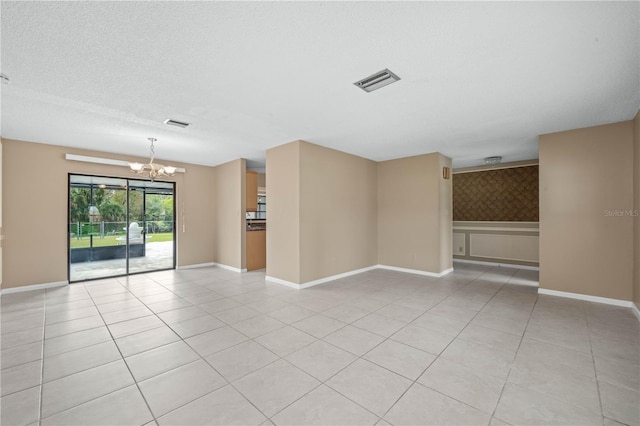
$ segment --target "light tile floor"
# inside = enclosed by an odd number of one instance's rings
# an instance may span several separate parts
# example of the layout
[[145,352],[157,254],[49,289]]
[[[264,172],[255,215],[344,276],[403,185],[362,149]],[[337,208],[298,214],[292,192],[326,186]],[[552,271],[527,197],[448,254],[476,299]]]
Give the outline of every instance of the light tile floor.
[[372,271],[300,291],[265,282],[263,272],[239,274],[216,268],[168,271],[75,284],[62,288],[4,295],[1,300],[1,425],[194,425],[203,424],[350,425],[459,424],[640,425],[640,326],[631,309],[536,294],[537,272],[456,263],[455,272],[439,279],[382,270]]

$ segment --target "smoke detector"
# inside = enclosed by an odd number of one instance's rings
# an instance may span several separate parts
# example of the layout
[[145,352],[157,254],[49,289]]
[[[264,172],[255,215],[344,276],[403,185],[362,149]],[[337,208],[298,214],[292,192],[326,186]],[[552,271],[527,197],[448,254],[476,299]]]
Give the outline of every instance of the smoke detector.
[[358,87],[367,92],[371,92],[380,88],[389,85],[401,79],[398,76],[388,69],[385,69],[381,71],[371,75],[354,83]]
[[170,119],[166,119],[163,123],[165,124],[179,127],[184,128],[188,127],[191,124],[189,123],[183,122],[176,120]]

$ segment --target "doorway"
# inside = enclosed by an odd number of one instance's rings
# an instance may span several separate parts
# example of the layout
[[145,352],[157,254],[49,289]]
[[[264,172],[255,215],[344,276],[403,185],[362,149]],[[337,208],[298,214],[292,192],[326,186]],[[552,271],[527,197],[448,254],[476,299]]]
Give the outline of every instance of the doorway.
[[68,272],[69,282],[73,282],[134,274],[175,268],[175,184],[171,182],[154,182],[141,180],[70,174],[69,179],[68,204]]

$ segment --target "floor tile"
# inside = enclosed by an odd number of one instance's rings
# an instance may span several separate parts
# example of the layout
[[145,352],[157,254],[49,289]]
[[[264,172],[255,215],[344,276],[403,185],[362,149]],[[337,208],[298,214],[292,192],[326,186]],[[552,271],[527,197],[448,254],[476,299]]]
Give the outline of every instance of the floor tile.
[[47,357],[104,342],[111,340],[111,336],[106,326],[104,326],[88,330],[82,331],[45,340],[44,345],[44,356]]
[[401,322],[408,323],[414,320],[424,313],[427,309],[426,307],[422,309],[414,308],[409,307],[396,304],[390,304],[380,309],[375,312],[376,314],[390,318]]
[[494,415],[499,419],[511,424],[521,424],[554,425],[564,424],[571,425],[589,425],[602,424],[602,417],[593,410],[586,410],[549,396],[515,385],[507,382]]
[[384,337],[388,337],[395,333],[406,325],[404,322],[373,313],[353,322],[351,325]]
[[489,414],[493,413],[505,382],[482,371],[470,369],[443,358],[438,358],[417,381],[423,385]]
[[373,312],[391,303],[382,300],[370,297],[361,297],[347,302],[348,305],[357,307],[368,311]]
[[153,312],[144,306],[138,306],[140,307],[131,308],[102,314],[102,317],[105,323],[108,325],[137,318],[153,315]]
[[351,323],[370,314],[370,311],[346,304],[342,304],[344,305],[339,305],[322,312],[322,314],[328,317],[333,318],[342,322],[347,323]]
[[88,306],[90,307],[74,308],[75,309],[62,310],[54,312],[47,312],[46,319],[45,323],[48,325],[87,317],[94,316],[99,314],[98,310],[93,306]]
[[10,333],[6,333],[2,332],[0,339],[0,350],[9,349],[17,346],[21,346],[26,344],[38,342],[42,340],[44,332],[44,327],[37,327],[21,331]]
[[327,381],[326,384],[343,395],[379,416],[383,416],[408,388],[412,384],[409,380],[370,362],[360,359],[355,362]]
[[141,425],[154,419],[136,386],[130,386],[85,403],[42,420],[41,426],[51,426],[56,425],[63,426],[106,425]]
[[410,324],[392,336],[391,339],[433,354],[438,356],[454,338],[453,336],[428,329],[411,325]]
[[278,356],[253,341],[248,341],[208,356],[204,359],[230,382],[234,381],[277,360]]
[[628,340],[613,340],[609,338],[595,338],[591,340],[591,345],[592,351],[595,356],[617,359],[622,361],[627,360],[638,362],[639,361],[640,347],[640,342],[636,342]]
[[178,335],[184,339],[225,326],[225,324],[216,318],[215,318],[207,314],[206,315],[191,319],[171,324],[170,326]]
[[493,329],[471,324],[469,324],[457,337],[461,339],[467,340],[482,344],[496,349],[515,354],[521,341],[521,337]]
[[314,311],[297,306],[291,305],[269,313],[268,315],[273,318],[278,320],[284,323],[289,324],[299,321],[312,316],[316,314]]
[[239,331],[243,334],[251,338],[254,338],[285,326],[285,324],[277,320],[266,315],[262,315],[244,320],[233,324],[233,328]]
[[450,318],[433,314],[430,311],[418,317],[414,322],[413,320],[412,325],[433,330],[442,333],[456,336],[467,326],[468,322],[466,321]]
[[115,340],[115,341],[123,356],[127,357],[178,341],[181,338],[172,330],[166,326],[160,327],[119,338]]
[[100,313],[104,315],[104,314],[126,310],[140,307],[144,307],[144,304],[137,299],[133,298],[134,299],[127,299],[99,305],[97,307]]
[[0,398],[0,423],[3,425],[29,425],[33,423],[37,424],[39,417],[39,407],[41,388],[38,386],[18,392]]
[[268,314],[268,313],[276,311],[288,306],[288,304],[276,298],[272,297],[270,298],[261,300],[256,302],[250,303],[245,305],[260,312],[264,314]]
[[291,324],[292,326],[301,330],[317,338],[322,338],[346,326],[347,324],[332,318],[327,317],[323,315],[319,314]]
[[570,404],[581,407],[586,410],[592,409],[594,407],[599,407],[598,387],[595,379],[572,371],[564,370],[561,366],[532,368],[529,366],[525,369],[520,368],[520,363],[516,362],[509,375],[509,382],[520,386],[555,398],[560,401],[564,401]]
[[288,326],[271,332],[254,339],[259,343],[279,356],[284,357],[316,341],[317,339],[295,328]]
[[474,408],[418,384],[414,384],[391,409],[384,418],[395,426],[408,425],[488,425],[491,416]]
[[49,339],[55,337],[76,332],[104,326],[105,324],[101,317],[99,315],[95,315],[89,317],[62,322],[45,326],[45,338]]
[[165,372],[200,359],[200,356],[183,341],[179,341],[131,356],[125,359],[128,366],[136,381],[140,382]]
[[640,362],[630,362],[625,360],[606,358],[595,356],[594,359],[598,380],[611,384],[624,387],[640,392]]
[[114,339],[116,339],[138,333],[156,328],[162,327],[166,325],[155,315],[139,318],[130,320],[109,325],[108,327]]
[[596,379],[594,367],[594,362],[593,357],[589,354],[561,347],[551,344],[526,338],[524,338],[516,357],[514,367],[525,373],[530,372],[535,372],[541,370],[552,370],[560,374],[566,371],[588,376],[594,380]]
[[112,340],[100,343],[49,357],[44,358],[43,373],[43,383],[62,378],[69,375],[110,363],[121,359],[120,353]]
[[241,306],[241,304],[231,299],[226,298],[216,300],[200,304],[198,304],[198,307],[206,312],[211,314],[222,311]]
[[455,339],[441,355],[444,358],[466,367],[472,370],[485,372],[503,380],[506,379],[513,361],[513,355],[505,352],[472,342],[461,339]]
[[202,293],[185,297],[182,301],[195,305],[203,304],[204,303],[225,298],[225,296],[213,291],[207,291],[206,293]]
[[602,405],[603,415],[609,418],[628,425],[640,425],[640,392],[607,383],[600,383],[599,388],[602,401]]
[[193,304],[181,298],[175,298],[167,300],[149,304],[147,306],[150,310],[157,314],[158,314],[179,309],[186,308],[193,306]]
[[575,329],[567,328],[555,328],[548,326],[529,323],[525,332],[524,337],[549,343],[559,346],[587,353],[591,353],[591,345],[588,333],[582,332]]
[[228,326],[227,326],[186,339],[185,342],[188,344],[197,352],[202,356],[206,356],[234,346],[247,340],[247,337]]
[[261,315],[260,312],[249,308],[245,306],[238,306],[238,307],[229,309],[222,311],[213,313],[213,315],[219,319],[227,324],[231,325],[242,321],[251,318],[256,317]]
[[477,311],[451,304],[447,304],[446,301],[442,302],[429,310],[429,313],[436,315],[467,322],[471,321],[477,314]]
[[112,392],[126,387],[134,383],[124,361],[120,360],[62,378],[43,385],[42,402],[42,416],[45,418]]
[[372,349],[385,339],[382,337],[366,331],[352,326],[347,326],[339,330],[324,338],[325,341],[350,352],[358,356],[362,356],[367,352]]
[[358,358],[352,354],[323,341],[318,341],[297,351],[286,357],[287,360],[310,375],[321,381],[326,380],[350,364]]
[[388,369],[411,380],[416,380],[436,358],[436,356],[392,340],[387,340],[366,354],[364,358],[378,365]]
[[224,425],[260,425],[267,419],[259,411],[231,386],[228,385],[224,387],[199,398],[159,418],[157,423],[162,426],[178,426],[189,425],[193,426]]
[[42,364],[41,360],[31,362],[3,369],[0,372],[0,390],[1,396],[4,396],[36,386],[40,385],[41,380]]
[[206,315],[206,312],[202,310],[195,306],[191,306],[189,307],[181,308],[163,312],[157,315],[159,318],[167,324],[171,325],[175,323],[191,319]]
[[527,324],[527,320],[516,320],[514,319],[506,322],[504,318],[481,311],[469,324],[481,326],[508,333],[521,337],[524,333]]
[[284,360],[280,360],[248,375],[234,383],[235,387],[266,416],[270,417],[278,412],[317,386],[319,382]]
[[3,350],[0,353],[0,364],[2,369],[3,369],[34,361],[38,360],[42,358],[42,342],[36,342]]
[[226,381],[202,359],[172,370],[139,383],[140,388],[154,415],[159,417],[175,409],[225,385]]
[[326,386],[321,385],[273,417],[273,421],[279,425],[334,425],[338,426],[345,425],[374,425],[380,418],[368,411]]

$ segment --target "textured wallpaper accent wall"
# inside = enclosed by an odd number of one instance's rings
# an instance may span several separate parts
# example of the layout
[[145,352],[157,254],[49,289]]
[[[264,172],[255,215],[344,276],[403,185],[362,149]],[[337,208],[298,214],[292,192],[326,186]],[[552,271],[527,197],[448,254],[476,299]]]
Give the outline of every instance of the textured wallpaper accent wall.
[[454,174],[452,178],[453,182],[453,221],[528,221],[535,222],[539,221],[539,170],[538,165]]

